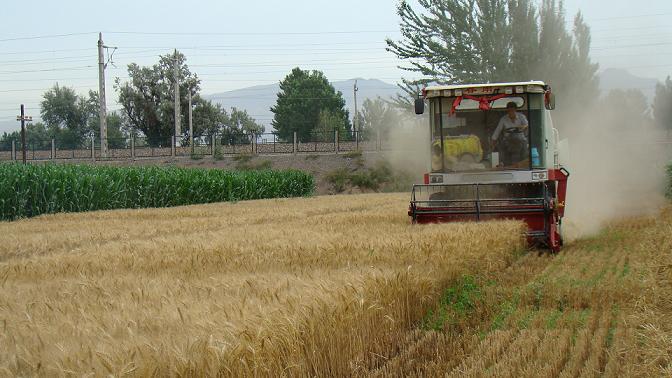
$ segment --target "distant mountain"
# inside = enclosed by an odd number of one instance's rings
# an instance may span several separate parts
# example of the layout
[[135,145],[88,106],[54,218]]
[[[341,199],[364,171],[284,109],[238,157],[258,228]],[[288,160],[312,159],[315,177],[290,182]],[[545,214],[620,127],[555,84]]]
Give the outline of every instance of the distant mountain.
[[[230,91],[208,95],[204,95],[203,97],[221,105],[227,109],[234,107],[245,110],[262,124],[269,126],[273,117],[270,108],[275,104],[279,90],[279,84],[273,84],[271,85],[256,86]],[[372,99],[379,97],[386,99],[393,97],[398,93],[399,89],[396,85],[388,83],[376,79],[353,79],[344,81],[334,82],[332,84],[336,90],[342,92],[351,116],[354,114],[354,98],[353,87],[356,80],[359,90],[357,95],[358,99],[358,104],[360,111],[363,101],[368,98]],[[270,126],[266,128],[270,131]]]
[[599,73],[600,88],[604,94],[614,89],[637,89],[642,91],[651,104],[655,96],[655,91],[656,85],[659,81],[657,79],[638,77],[623,69],[618,69],[610,68]]

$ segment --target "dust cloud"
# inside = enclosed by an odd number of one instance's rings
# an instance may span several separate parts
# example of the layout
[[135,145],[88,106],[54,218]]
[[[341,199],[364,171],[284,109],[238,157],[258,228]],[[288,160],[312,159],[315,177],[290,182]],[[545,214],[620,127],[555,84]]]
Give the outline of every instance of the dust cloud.
[[[619,107],[602,103],[591,111],[584,109],[584,116],[571,115],[560,107],[552,114],[561,139],[568,139],[569,148],[561,158],[561,162],[571,173],[568,183],[568,192],[563,230],[566,238],[570,240],[595,234],[610,222],[629,217],[657,213],[667,202],[664,196],[666,180],[665,167],[672,158],[672,145],[665,142],[668,138],[665,132],[655,127],[650,117],[643,115],[634,115]],[[400,118],[402,126],[391,130],[385,158],[396,169],[410,173],[417,184],[422,182],[422,176],[429,168],[430,150],[428,121],[426,116],[418,117],[402,114]]]
[[386,161],[391,165],[393,169],[406,173],[413,178],[415,183],[420,184],[423,180],[423,175],[428,172],[430,165],[430,138],[429,121],[427,116],[422,116],[399,114],[399,127],[391,128],[387,139],[387,146],[383,146],[386,151],[385,156]]
[[610,222],[633,216],[653,214],[665,205],[664,190],[666,180],[665,167],[670,158],[669,146],[665,142],[665,133],[655,128],[652,122],[642,115],[637,123],[631,121],[633,117],[624,110],[604,103],[600,109],[595,109],[591,114],[576,118],[576,122],[555,125],[562,137],[569,140],[569,151],[560,160],[571,173],[568,183],[568,192],[566,214],[564,225],[565,236],[570,240],[594,234]]

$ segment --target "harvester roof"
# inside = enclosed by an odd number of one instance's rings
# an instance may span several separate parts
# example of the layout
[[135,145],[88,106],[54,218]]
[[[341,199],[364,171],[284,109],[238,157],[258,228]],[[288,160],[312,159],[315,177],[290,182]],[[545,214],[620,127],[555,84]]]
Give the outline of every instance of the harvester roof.
[[530,81],[528,82],[494,83],[486,84],[466,84],[452,85],[430,86],[424,89],[427,98],[445,96],[449,97],[455,95],[460,96],[462,93],[471,95],[492,94],[537,93],[544,93],[548,87],[543,81]]

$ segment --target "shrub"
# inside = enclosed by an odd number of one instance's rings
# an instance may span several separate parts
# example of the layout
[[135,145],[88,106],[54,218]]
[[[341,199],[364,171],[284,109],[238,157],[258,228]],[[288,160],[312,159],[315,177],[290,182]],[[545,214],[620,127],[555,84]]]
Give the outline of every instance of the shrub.
[[672,163],[670,163],[667,168],[668,180],[667,197],[670,199],[672,199]]
[[338,169],[329,173],[326,177],[327,182],[331,184],[332,188],[336,193],[340,193],[344,191],[349,187],[356,187],[363,191],[390,192],[409,191],[412,185],[413,179],[411,175],[404,172],[395,172],[388,162],[378,161],[374,167],[364,170],[356,170],[352,172],[345,168]]
[[254,161],[248,160],[244,160],[246,161],[241,161],[237,163],[236,169],[244,171],[267,170],[272,169],[272,161],[268,160]]
[[244,164],[249,163],[252,159],[252,155],[243,153],[243,154],[234,155],[233,160],[239,163],[240,164]]
[[214,169],[210,170],[169,167],[114,167],[75,165],[38,165],[4,164],[0,166],[0,220],[12,220],[17,218],[37,216],[41,214],[131,208],[168,207],[185,205],[270,198],[306,196],[312,194],[315,181],[311,175],[297,170],[275,171],[268,170],[262,171],[233,172]]
[[340,168],[330,172],[325,176],[325,180],[331,185],[333,191],[337,193],[341,193],[345,191],[350,182],[350,172],[345,168]]

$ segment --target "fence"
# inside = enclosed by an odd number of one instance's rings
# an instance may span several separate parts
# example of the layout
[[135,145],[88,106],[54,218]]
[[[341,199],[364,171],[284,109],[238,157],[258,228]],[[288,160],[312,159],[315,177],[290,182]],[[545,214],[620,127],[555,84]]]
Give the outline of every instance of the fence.
[[[334,153],[358,151],[379,151],[389,149],[389,143],[382,141],[379,135],[374,136],[356,131],[329,132],[316,133],[300,136],[296,132],[288,138],[282,137],[276,133],[209,135],[191,138],[169,137],[144,137],[110,138],[107,142],[108,146],[106,154],[101,148],[100,140],[92,138],[76,143],[56,139],[42,140],[31,140],[26,147],[26,160],[115,160],[151,158],[221,156],[245,154],[263,154]],[[22,160],[23,152],[20,140],[5,141],[0,142],[0,161]]]

